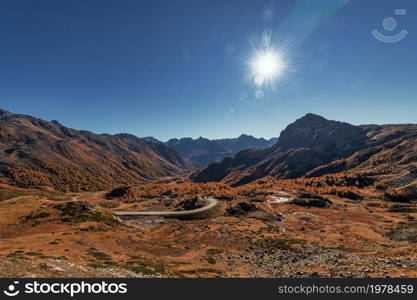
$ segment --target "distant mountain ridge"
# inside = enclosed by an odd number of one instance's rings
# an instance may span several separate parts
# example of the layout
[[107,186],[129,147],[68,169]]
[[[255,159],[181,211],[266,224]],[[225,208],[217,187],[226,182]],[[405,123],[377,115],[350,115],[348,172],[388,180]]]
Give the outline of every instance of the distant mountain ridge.
[[233,156],[238,152],[245,149],[261,149],[269,147],[277,142],[277,138],[272,138],[268,140],[261,138],[256,138],[250,135],[243,134],[236,138],[217,139],[212,140],[201,137],[194,139],[190,138],[172,139],[168,140],[165,144],[177,151],[189,159],[195,162],[200,167],[228,156]]
[[163,142],[151,136],[146,136],[148,137],[142,137],[141,139],[145,140],[149,142],[158,143],[163,143]]
[[[104,190],[125,184],[132,185],[151,181],[165,176],[188,175],[190,179],[196,182],[220,181],[233,185],[241,185],[266,176],[285,178],[314,177],[332,173],[345,172],[364,172],[369,174],[380,175],[394,187],[409,185],[413,189],[417,180],[417,124],[365,125],[356,126],[343,122],[328,120],[318,115],[308,114],[289,125],[282,131],[277,141],[273,139],[267,140],[245,135],[232,139],[209,140],[201,137],[196,139],[189,138],[173,139],[163,143],[151,137],[141,138],[125,133],[113,135],[107,134],[95,134],[88,131],[72,129],[64,126],[57,121],[47,121],[26,115],[15,114],[0,109],[0,182],[22,187],[47,186],[66,192]],[[192,160],[196,161],[205,166],[193,171],[195,164]]]
[[219,162],[213,163],[192,173],[190,178],[197,182],[221,181],[235,185],[244,184],[266,176],[272,176],[280,178],[295,178],[303,176],[309,177],[350,170],[370,170],[374,172],[386,172],[391,169],[390,173],[404,176],[409,183],[416,179],[417,161],[417,125],[411,124],[387,125],[368,125],[356,126],[342,122],[328,120],[320,116],[312,114],[308,114],[288,126],[281,133],[277,143],[268,148],[260,150],[244,150],[238,153],[232,158],[226,158]]
[[119,134],[115,135],[103,134],[97,134],[87,131],[68,128],[55,121],[50,122],[26,115],[14,114],[4,110],[0,110],[0,182],[9,183],[20,186],[37,186],[42,185],[51,186],[62,191],[101,190],[122,184],[129,184],[148,181],[159,177],[179,174],[194,166],[190,161],[174,150],[163,144],[153,143],[129,134]]
[[237,138],[232,138],[220,139],[214,140],[221,145],[237,153],[238,152],[247,149],[261,149],[266,148],[271,146],[277,142],[278,138],[264,139],[266,138],[256,138],[250,135],[242,134]]

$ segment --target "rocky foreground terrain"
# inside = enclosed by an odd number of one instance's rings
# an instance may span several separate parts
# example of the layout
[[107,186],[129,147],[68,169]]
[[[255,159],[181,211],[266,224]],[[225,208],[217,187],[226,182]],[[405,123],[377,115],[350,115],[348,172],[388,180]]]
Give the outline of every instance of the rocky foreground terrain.
[[[258,182],[234,188],[217,183],[197,184],[181,178],[172,178],[161,182],[119,189],[110,193],[88,193],[79,196],[40,189],[23,189],[2,185],[0,207],[0,274],[5,277],[35,276],[50,277],[310,277],[417,277],[417,205],[414,201],[396,202],[389,198],[391,194],[381,182],[374,182],[365,176],[339,175],[294,181],[265,178]],[[120,219],[113,216],[110,210],[121,209],[148,211],[192,209],[199,206],[204,196],[216,197],[220,202],[209,214],[191,219],[176,219],[160,217],[143,217]]]

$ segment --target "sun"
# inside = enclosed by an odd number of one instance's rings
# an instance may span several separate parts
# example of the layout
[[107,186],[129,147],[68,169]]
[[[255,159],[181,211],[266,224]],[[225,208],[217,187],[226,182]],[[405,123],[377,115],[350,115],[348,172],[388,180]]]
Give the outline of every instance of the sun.
[[280,54],[272,50],[263,50],[265,51],[258,52],[251,62],[252,71],[254,79],[255,84],[259,86],[263,84],[267,81],[271,81],[282,74],[285,68],[285,64]]
[[296,71],[297,67],[300,63],[295,64],[293,58],[295,54],[294,43],[285,40],[281,37],[273,39],[272,30],[265,30],[258,39],[257,35],[254,39],[249,39],[249,43],[251,47],[248,52],[248,55],[242,58],[246,69],[244,80],[249,83],[251,89],[253,89],[253,96],[257,101],[264,98],[273,99],[280,93],[284,85],[293,84],[292,77]]

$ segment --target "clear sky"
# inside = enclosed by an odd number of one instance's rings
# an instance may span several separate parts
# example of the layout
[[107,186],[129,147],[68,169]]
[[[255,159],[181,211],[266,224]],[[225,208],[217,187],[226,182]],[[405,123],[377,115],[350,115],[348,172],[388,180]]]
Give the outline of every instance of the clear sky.
[[[153,136],[162,140],[174,137],[205,137],[210,138],[235,137],[243,133],[266,137],[277,136],[286,125],[308,112],[316,113],[328,118],[357,124],[370,123],[417,123],[417,0],[282,0],[278,1],[244,0],[110,0],[19,0],[1,0],[0,5],[0,108],[49,120],[55,119],[69,127],[103,133],[127,132],[140,136]],[[251,76],[251,59],[265,36],[270,37],[270,46],[276,49],[286,49],[283,59],[287,64],[274,89],[267,86],[257,87]],[[395,35],[405,29],[409,34],[398,43],[384,43],[370,35],[374,28],[386,35]],[[387,16],[397,20],[397,27],[389,32],[381,23]],[[394,9],[407,9],[407,15],[395,15]]]

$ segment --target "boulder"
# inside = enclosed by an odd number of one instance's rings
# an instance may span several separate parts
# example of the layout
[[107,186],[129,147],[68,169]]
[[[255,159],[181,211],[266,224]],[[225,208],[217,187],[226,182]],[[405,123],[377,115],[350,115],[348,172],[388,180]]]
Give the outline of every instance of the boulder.
[[288,203],[293,204],[305,207],[315,207],[322,208],[329,207],[333,204],[332,203],[330,200],[320,197],[322,198],[297,198]]
[[230,215],[234,216],[238,216],[245,215],[251,212],[254,212],[258,210],[257,206],[251,203],[241,202],[239,202],[239,203],[226,209],[226,212]]

